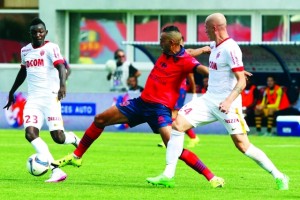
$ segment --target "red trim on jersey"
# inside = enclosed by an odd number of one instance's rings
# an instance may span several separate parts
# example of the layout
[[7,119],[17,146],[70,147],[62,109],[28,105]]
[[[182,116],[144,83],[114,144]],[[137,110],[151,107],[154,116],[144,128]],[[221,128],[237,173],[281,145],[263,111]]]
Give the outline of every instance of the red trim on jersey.
[[232,72],[235,72],[244,71],[244,66],[239,66],[241,67],[232,68]]
[[53,64],[56,68],[56,65],[60,64],[64,64],[64,60],[56,60]]
[[44,44],[40,46],[35,48],[36,47],[33,47],[32,43],[31,45],[33,49],[37,49],[42,47],[48,43],[50,41],[44,41]]
[[21,68],[24,67],[26,68],[26,65],[21,65]]
[[229,37],[225,39],[215,46],[217,47],[227,40],[231,38]]

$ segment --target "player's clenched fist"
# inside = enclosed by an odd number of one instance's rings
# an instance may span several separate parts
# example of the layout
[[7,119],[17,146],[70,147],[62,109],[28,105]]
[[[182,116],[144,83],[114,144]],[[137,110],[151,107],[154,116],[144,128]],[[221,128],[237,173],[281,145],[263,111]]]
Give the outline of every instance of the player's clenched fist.
[[2,108],[5,109],[6,107],[7,111],[11,105],[15,102],[14,94],[9,93],[8,103]]
[[60,100],[66,97],[66,87],[65,86],[61,86],[58,92],[58,100]]

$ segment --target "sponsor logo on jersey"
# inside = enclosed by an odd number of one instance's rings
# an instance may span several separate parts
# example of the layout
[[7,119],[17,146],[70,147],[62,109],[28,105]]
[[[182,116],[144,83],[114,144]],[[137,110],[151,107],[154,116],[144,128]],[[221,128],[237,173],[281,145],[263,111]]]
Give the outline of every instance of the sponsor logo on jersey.
[[214,62],[210,61],[209,64],[209,68],[213,70],[217,70],[217,64]]
[[234,119],[224,119],[225,122],[229,124],[231,123],[235,123],[240,122],[238,118]]
[[29,67],[39,67],[44,66],[44,59],[35,59],[27,61],[26,60],[26,65],[27,69]]
[[171,73],[168,73],[165,69],[167,66],[161,63],[160,62],[160,67],[156,65],[154,66],[153,70],[158,71],[163,74],[167,76],[171,75],[169,74]]
[[166,68],[167,66],[168,65],[164,62],[160,62],[160,66],[163,68]]
[[60,117],[48,117],[48,119],[46,120],[51,121],[61,121],[63,119]]
[[31,49],[22,49],[21,53],[22,52],[27,52],[33,50]]

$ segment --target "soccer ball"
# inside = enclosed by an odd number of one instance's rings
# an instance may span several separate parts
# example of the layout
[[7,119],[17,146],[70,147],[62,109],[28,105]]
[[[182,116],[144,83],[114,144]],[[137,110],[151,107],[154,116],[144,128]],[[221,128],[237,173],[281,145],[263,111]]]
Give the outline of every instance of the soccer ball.
[[49,162],[46,156],[42,154],[34,154],[30,156],[27,161],[27,169],[29,173],[35,176],[40,176],[44,174],[48,171],[49,167]]
[[117,65],[115,60],[108,60],[105,64],[105,68],[108,72],[112,73],[115,72]]

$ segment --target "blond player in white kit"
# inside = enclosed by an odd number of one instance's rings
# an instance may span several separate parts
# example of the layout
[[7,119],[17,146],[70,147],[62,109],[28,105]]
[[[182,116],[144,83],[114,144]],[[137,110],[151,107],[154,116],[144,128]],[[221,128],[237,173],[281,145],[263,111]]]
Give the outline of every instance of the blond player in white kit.
[[182,107],[176,119],[172,125],[172,134],[167,146],[167,151],[166,155],[167,165],[163,174],[152,179],[160,177],[165,181],[174,178],[177,161],[183,150],[184,132],[189,129],[197,126],[201,126],[216,121],[221,122],[226,128],[238,150],[256,162],[260,166],[268,172],[275,178],[278,190],[287,190],[288,186],[289,178],[278,170],[263,151],[251,144],[247,136],[248,127],[243,117],[242,113],[241,96],[240,94],[246,85],[246,81],[244,73],[244,68],[242,60],[242,53],[237,43],[229,37],[226,27],[226,19],[222,13],[214,13],[206,18],[205,24],[206,26],[206,32],[211,41],[211,53],[209,59],[209,76],[208,89],[206,93]]
[[[52,137],[55,142],[59,144],[72,144],[77,147],[79,139],[75,134],[64,132],[63,120],[61,113],[61,105],[60,100],[64,98],[66,94],[66,87],[65,83],[66,77],[66,71],[64,65],[64,60],[60,53],[58,45],[44,40],[48,32],[44,23],[40,18],[34,18],[30,25],[30,30],[29,31],[32,42],[21,49],[21,67],[12,88],[9,93],[9,99],[7,104],[4,108],[9,108],[14,101],[14,93],[27,77],[28,91],[28,95],[23,114],[25,133],[26,139],[30,142],[37,153],[41,153],[48,156],[50,163],[54,160],[49,150],[47,144],[38,136],[45,119]],[[52,172],[50,178],[44,182],[57,182],[64,181],[68,175],[60,169],[51,166]]]

